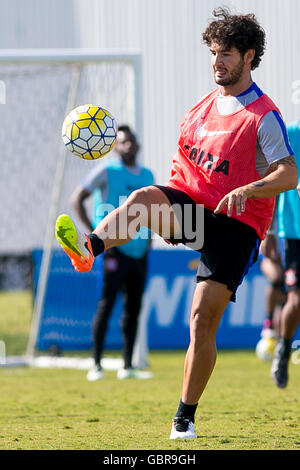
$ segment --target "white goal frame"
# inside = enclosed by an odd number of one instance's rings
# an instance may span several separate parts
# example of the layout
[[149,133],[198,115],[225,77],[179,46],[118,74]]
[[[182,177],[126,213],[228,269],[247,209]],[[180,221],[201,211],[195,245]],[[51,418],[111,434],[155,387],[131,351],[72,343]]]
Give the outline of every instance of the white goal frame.
[[[134,72],[134,127],[139,140],[143,143],[143,71],[142,56],[139,50],[129,50],[73,49],[2,49],[0,53],[0,65],[7,65],[42,64],[46,65],[57,64],[69,64],[72,70],[71,82],[69,90],[65,115],[75,106],[79,81],[82,67],[87,64],[95,64],[103,62],[110,63],[124,62],[131,65]],[[66,156],[69,152],[62,143],[58,150],[59,156],[53,188],[49,212],[39,279],[34,307],[30,333],[26,355],[27,360],[31,364],[35,354],[35,350],[44,303],[51,260],[51,255],[54,238],[54,226],[60,198],[65,168]],[[146,335],[142,334],[140,340],[138,335],[135,350],[138,351],[135,361],[137,365],[144,366],[147,362],[147,347],[144,343]]]

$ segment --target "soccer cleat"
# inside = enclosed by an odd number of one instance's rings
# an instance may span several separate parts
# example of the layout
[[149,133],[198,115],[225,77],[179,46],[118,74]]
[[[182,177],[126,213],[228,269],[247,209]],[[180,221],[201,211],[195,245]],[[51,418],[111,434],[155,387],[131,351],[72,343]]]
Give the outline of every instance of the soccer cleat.
[[145,371],[141,371],[137,369],[131,368],[123,369],[125,368],[123,368],[118,370],[117,374],[117,378],[121,380],[126,379],[134,378],[135,379],[148,379],[153,378],[153,374],[150,372]]
[[75,270],[79,272],[88,272],[92,267],[94,261],[94,257],[92,253],[91,242],[87,235],[80,233],[68,215],[63,214],[57,218],[55,226],[55,235],[60,245],[69,257]]
[[274,358],[272,365],[271,371],[271,375],[274,382],[276,386],[280,388],[284,388],[287,386],[288,378],[288,361],[286,358],[282,358],[278,360],[277,358]]
[[282,343],[283,342],[279,342],[276,347],[274,357],[271,368],[271,376],[276,386],[280,388],[286,388],[288,381],[288,372],[289,352],[284,350]]
[[104,374],[100,366],[96,365],[90,369],[87,374],[87,377],[86,377],[88,381],[95,381],[100,380],[104,378]]
[[196,432],[195,431],[194,424],[189,418],[179,417],[175,417],[172,422],[171,431],[169,438],[170,439],[184,439],[197,438]]

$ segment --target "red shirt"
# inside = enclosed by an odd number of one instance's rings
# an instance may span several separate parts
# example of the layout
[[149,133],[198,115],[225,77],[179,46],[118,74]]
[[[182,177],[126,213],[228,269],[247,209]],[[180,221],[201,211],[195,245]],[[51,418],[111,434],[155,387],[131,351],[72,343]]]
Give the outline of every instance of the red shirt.
[[[255,164],[255,152],[257,133],[260,121],[270,111],[279,111],[273,102],[264,94],[254,101],[237,112],[227,115],[223,115],[218,112],[216,99],[220,89],[216,89],[208,95],[186,115],[181,125],[181,132],[178,144],[178,150],[174,156],[171,171],[171,177],[166,186],[184,191],[198,204],[203,204],[205,208],[213,211],[224,196],[236,188],[261,179]],[[238,217],[233,209],[232,217],[254,228],[262,240],[271,222],[274,208],[275,198],[247,198],[244,212]],[[226,207],[222,212],[226,214]]]

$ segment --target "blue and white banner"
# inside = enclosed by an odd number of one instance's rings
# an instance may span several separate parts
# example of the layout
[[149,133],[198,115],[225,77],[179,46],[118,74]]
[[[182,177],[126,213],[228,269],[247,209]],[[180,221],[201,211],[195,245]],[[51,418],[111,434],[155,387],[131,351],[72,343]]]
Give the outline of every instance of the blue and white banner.
[[[141,320],[146,326],[148,345],[150,349],[166,349],[187,348],[189,340],[189,321],[191,305],[195,287],[195,278],[199,258],[196,253],[190,250],[153,250],[150,254],[147,288],[144,295],[143,310],[141,316]],[[253,348],[259,339],[265,314],[265,291],[268,283],[260,271],[258,262],[251,269],[238,290],[235,304],[231,301],[223,316],[217,334],[217,347],[222,348]],[[122,304],[120,298],[114,312],[107,341],[107,346],[112,348],[117,346],[120,327],[118,323]]]
[[[148,349],[179,349],[188,347],[189,337],[189,321],[190,309],[195,286],[195,277],[198,261],[197,252],[184,249],[175,250],[151,250],[149,254],[149,270],[140,321],[147,335]],[[101,274],[102,258],[98,258],[91,272],[85,274],[75,273],[64,253],[60,250],[54,253],[38,340],[38,348],[45,351],[54,344],[63,350],[86,350],[92,348],[92,321],[101,292]],[[267,282],[260,270],[258,262],[250,270],[237,292],[237,299],[235,303],[230,303],[223,316],[217,334],[217,346],[224,349],[241,348],[254,348],[259,338],[265,314],[265,293]],[[110,322],[105,345],[106,349],[122,349],[122,343],[120,328],[120,321],[122,313],[122,300],[121,295],[117,301]],[[33,252],[35,286],[37,282],[41,257],[41,251]]]

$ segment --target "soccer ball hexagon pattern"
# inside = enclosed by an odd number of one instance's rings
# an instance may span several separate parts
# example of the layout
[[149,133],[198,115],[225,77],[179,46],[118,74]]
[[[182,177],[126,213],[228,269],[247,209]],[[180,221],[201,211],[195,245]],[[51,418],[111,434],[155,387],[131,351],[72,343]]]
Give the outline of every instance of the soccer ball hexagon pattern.
[[101,107],[95,105],[88,104],[77,107],[70,112],[63,122],[62,131],[62,139],[67,149],[73,154],[81,158],[89,160],[97,159],[102,157],[112,150],[115,143],[117,132],[117,124],[110,112]]

